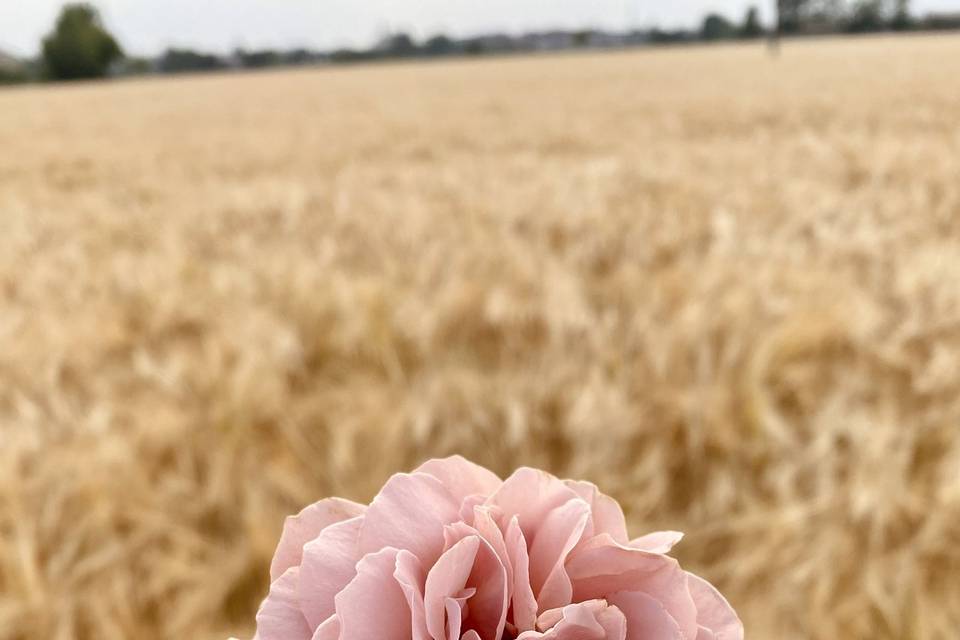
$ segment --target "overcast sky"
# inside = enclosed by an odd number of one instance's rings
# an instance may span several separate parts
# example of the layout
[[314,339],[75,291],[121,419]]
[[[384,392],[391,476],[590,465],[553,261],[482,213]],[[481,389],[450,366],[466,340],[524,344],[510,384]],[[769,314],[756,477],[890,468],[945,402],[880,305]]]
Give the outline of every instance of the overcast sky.
[[[386,30],[404,30],[423,37],[440,31],[461,35],[493,30],[515,31],[548,27],[619,27],[657,24],[665,26],[695,25],[703,14],[714,9],[739,19],[748,4],[770,5],[774,0],[672,0],[657,2],[646,0],[97,0],[105,21],[130,53],[153,54],[172,44],[226,52],[238,46],[286,48],[304,46],[320,49],[369,44]],[[49,30],[64,0],[0,0],[0,49],[25,56],[37,53],[41,36]],[[914,0],[915,11],[960,8],[960,0]]]

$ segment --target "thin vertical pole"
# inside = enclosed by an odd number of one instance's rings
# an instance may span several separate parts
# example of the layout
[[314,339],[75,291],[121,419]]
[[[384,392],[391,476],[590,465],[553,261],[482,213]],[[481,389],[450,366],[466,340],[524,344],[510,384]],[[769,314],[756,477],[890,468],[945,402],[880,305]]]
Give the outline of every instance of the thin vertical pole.
[[772,0],[773,6],[773,23],[768,40],[768,50],[772,56],[778,55],[780,47],[781,33],[780,4],[781,0]]

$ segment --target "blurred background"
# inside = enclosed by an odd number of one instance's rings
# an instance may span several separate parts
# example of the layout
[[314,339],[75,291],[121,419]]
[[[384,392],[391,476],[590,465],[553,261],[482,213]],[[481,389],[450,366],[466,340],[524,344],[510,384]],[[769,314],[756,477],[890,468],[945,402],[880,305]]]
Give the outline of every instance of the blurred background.
[[676,555],[727,593],[753,638],[954,640],[960,625],[960,33],[960,3],[935,1],[595,2],[412,0],[406,2],[103,0],[95,5],[42,0],[0,2],[0,124],[0,640],[97,640],[249,637],[284,516],[330,494],[367,502],[387,477],[431,457],[460,453],[505,475],[521,464],[593,481],[622,502],[634,534],[667,527],[689,533]]

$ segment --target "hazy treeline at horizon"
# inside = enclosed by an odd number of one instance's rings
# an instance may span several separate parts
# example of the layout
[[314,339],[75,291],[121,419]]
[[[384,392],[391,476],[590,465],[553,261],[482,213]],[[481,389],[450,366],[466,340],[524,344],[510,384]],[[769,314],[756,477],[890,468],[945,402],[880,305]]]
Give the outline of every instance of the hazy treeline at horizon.
[[673,29],[650,27],[619,31],[592,29],[536,31],[519,34],[491,33],[459,38],[440,33],[420,40],[404,32],[386,33],[372,47],[323,50],[306,48],[250,50],[239,48],[227,54],[174,46],[153,57],[129,55],[105,27],[95,6],[88,3],[67,4],[49,35],[44,38],[38,58],[22,60],[0,52],[0,84],[50,80],[63,80],[158,73],[176,73],[373,61],[378,60],[489,55],[579,49],[614,48],[761,38],[774,35],[792,36],[893,31],[949,30],[960,28],[960,13],[917,16],[911,13],[909,0],[778,0],[775,28],[763,23],[756,5],[749,6],[743,16],[734,19],[717,12],[707,13],[697,27]]

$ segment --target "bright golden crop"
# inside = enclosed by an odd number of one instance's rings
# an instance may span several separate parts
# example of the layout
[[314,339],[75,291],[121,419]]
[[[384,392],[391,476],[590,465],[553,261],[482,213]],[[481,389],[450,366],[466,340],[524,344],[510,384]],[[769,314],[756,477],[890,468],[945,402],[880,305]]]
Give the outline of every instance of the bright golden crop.
[[687,530],[680,558],[723,588],[745,618],[750,638],[948,639],[960,626],[960,41],[952,36],[788,43],[777,60],[758,45],[310,70],[38,88],[0,92],[0,640],[140,640],[220,638],[248,633],[283,515],[330,493],[366,501],[387,476],[433,455],[461,452],[503,473],[522,463],[596,481],[624,503],[635,532],[665,527]]

